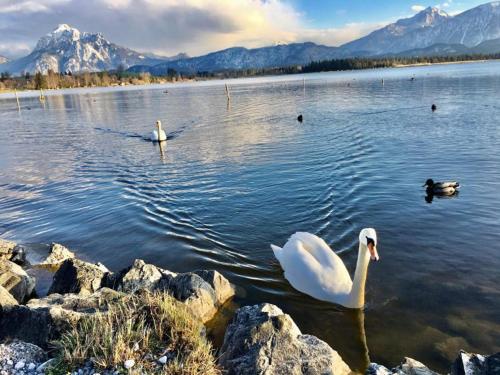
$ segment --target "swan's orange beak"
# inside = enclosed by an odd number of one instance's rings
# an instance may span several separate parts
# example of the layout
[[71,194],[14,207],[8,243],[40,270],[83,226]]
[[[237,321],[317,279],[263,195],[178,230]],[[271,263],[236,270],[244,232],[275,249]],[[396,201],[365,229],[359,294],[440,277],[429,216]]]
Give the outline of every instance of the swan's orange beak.
[[369,243],[367,246],[369,250],[371,256],[371,260],[377,261],[380,259],[378,254],[376,246],[373,243]]

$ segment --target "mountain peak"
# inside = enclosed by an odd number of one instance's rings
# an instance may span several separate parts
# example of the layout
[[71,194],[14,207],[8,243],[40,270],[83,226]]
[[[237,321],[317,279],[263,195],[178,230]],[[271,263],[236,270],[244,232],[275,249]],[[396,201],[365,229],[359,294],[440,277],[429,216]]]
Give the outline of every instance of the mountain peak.
[[55,28],[52,32],[52,34],[61,33],[65,31],[70,31],[77,30],[66,24],[59,24],[56,29]]

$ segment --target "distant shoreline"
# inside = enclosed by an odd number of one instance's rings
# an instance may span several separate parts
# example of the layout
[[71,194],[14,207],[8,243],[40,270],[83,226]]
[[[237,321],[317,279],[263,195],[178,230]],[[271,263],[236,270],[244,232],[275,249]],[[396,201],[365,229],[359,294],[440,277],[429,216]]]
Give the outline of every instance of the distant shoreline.
[[404,64],[400,64],[393,66],[393,68],[414,67],[422,66],[443,65],[459,64],[472,63],[482,63],[490,61],[500,61],[500,59],[480,59],[476,60],[468,60],[454,61],[446,62],[424,63]]
[[[70,87],[43,89],[44,92],[50,93],[56,91],[66,91],[77,90],[115,88],[133,87],[137,88],[145,86],[157,86],[162,88],[167,85],[171,85],[191,83],[211,81],[224,81],[229,79],[248,78],[246,79],[277,76],[284,76],[296,74],[300,74],[304,75],[314,73],[324,73],[353,71],[364,71],[369,70],[399,68],[418,67],[440,65],[452,65],[474,63],[483,63],[491,61],[500,61],[500,59],[478,59],[476,60],[467,60],[440,62],[427,62],[407,64],[398,64],[381,68],[371,68],[340,70],[332,70],[313,72],[303,72],[288,74],[289,73],[273,74],[274,73],[251,76],[231,77],[202,77],[186,78],[173,81],[162,80],[158,82],[140,83],[129,83],[98,86],[88,86]],[[19,88],[16,93],[23,94],[31,93],[39,95],[40,91],[41,90]],[[0,99],[6,95],[11,94],[15,95],[16,90],[10,89],[0,89]]]

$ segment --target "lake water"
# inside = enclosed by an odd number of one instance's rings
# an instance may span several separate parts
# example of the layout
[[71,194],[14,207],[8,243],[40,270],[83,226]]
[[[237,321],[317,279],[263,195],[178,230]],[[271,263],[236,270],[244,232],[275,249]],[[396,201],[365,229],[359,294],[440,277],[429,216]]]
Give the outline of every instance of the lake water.
[[[153,87],[78,90],[50,93],[43,105],[33,94],[22,95],[19,115],[12,93],[0,96],[0,236],[28,243],[60,242],[77,251],[80,257],[102,262],[115,271],[139,258],[177,272],[202,268],[217,269],[241,288],[235,305],[272,302],[291,315],[304,333],[314,334],[331,344],[353,368],[361,371],[369,360],[393,366],[409,355],[444,373],[459,348],[488,354],[500,350],[500,62],[275,77],[229,81],[232,100],[227,107],[223,81]],[[356,264],[358,231],[369,226],[378,229],[380,262],[370,265],[367,286],[367,306],[362,313],[315,300],[294,290],[286,280],[268,245],[282,245],[294,231],[309,231],[322,237],[337,250],[352,273]],[[462,186],[459,196],[427,202],[422,185],[427,178],[459,180]],[[153,130],[156,120],[161,119],[170,137],[164,149],[141,138]],[[433,114],[429,108],[434,102],[439,108]],[[304,123],[295,121],[298,114],[303,113]]]

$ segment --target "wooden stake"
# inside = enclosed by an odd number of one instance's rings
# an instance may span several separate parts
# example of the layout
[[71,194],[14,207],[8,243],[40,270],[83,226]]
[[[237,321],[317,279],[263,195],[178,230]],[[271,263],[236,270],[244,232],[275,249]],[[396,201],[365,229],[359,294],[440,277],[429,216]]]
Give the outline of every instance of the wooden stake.
[[20,113],[21,109],[19,99],[17,91],[17,89],[15,89],[15,95],[17,103],[18,110]]
[[225,84],[225,90],[228,102],[229,100],[230,102],[230,94],[229,89],[227,84]]

